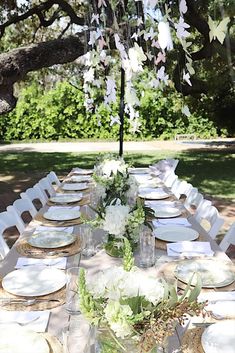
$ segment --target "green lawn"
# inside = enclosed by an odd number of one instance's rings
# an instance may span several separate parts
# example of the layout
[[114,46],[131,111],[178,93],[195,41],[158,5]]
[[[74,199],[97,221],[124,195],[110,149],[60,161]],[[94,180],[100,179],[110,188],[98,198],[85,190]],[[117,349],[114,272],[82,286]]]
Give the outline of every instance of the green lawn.
[[[190,182],[202,192],[217,198],[221,198],[233,201],[235,200],[235,153],[227,151],[218,151],[214,152],[202,151],[187,151],[180,152],[168,151],[125,153],[125,160],[135,166],[146,166],[166,157],[174,157],[180,160],[177,168],[176,173],[180,178],[185,179]],[[0,174],[3,176],[15,175],[19,172],[23,172],[30,175],[39,172],[46,172],[53,170],[61,175],[68,173],[72,167],[78,166],[88,168],[92,168],[98,153],[48,153],[24,152],[22,153],[0,153]]]

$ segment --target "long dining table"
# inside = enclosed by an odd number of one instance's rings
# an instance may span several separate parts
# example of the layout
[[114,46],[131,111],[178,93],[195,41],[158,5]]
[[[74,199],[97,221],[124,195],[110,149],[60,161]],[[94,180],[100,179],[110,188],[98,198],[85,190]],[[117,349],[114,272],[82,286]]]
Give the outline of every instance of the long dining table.
[[[45,249],[40,254],[27,252],[27,247],[25,243],[38,226],[48,225],[48,221],[43,222],[43,214],[53,205],[49,202],[45,206],[40,209],[36,217],[29,223],[24,232],[19,238],[10,250],[8,254],[0,264],[0,279],[15,269],[15,266],[19,257],[32,257],[36,254],[35,258],[55,258],[63,256],[67,257],[67,268],[80,266],[86,268],[91,276],[95,274],[99,271],[115,265],[121,265],[121,259],[112,257],[106,254],[104,249],[98,247],[95,255],[88,258],[81,254],[81,248],[73,249],[72,253],[62,253],[58,250],[58,254],[54,253],[51,256]],[[79,318],[79,326],[86,325],[85,321],[80,315],[70,316],[67,312],[65,306],[65,290],[63,287],[63,293],[60,294],[58,302],[50,302],[37,305],[38,306],[30,305],[25,307],[21,306],[20,307],[8,305],[1,305],[1,301],[6,295],[1,286],[0,290],[0,311],[17,310],[24,310],[28,311],[35,310],[49,310],[50,314],[46,330],[51,336],[55,337],[63,344],[62,332],[68,323]],[[178,260],[173,258],[166,261],[167,255],[166,249],[161,246],[159,248],[156,241],[156,261],[155,266],[145,269],[141,269],[144,273],[160,277],[162,276],[168,278],[167,272],[164,268]],[[222,252],[216,242],[210,238],[208,234],[202,226],[194,220],[194,218],[185,210],[185,216],[192,226],[200,235],[203,241],[209,242],[214,253],[213,258],[219,261],[230,261],[226,254]],[[169,353],[178,352],[190,352],[190,350],[181,350],[182,338],[185,332],[186,328],[177,326],[176,333],[169,338]],[[85,202],[79,201],[81,212],[86,211],[86,205],[89,204],[89,189],[83,192]],[[85,341],[74,346],[70,353],[89,352],[88,348],[85,349]],[[104,234],[103,230],[97,229],[93,234],[96,244],[99,245],[102,241]],[[73,233],[79,237],[82,231],[82,225],[77,223],[73,224]],[[62,188],[64,184],[74,174],[72,169],[60,187],[56,191],[60,193],[67,193]],[[52,353],[66,352],[61,345]],[[169,198],[175,200],[174,195],[170,194]],[[136,256],[136,264],[138,264],[138,250]],[[59,227],[59,222],[52,224]],[[196,353],[193,347],[191,353]],[[210,289],[212,291],[217,289]]]

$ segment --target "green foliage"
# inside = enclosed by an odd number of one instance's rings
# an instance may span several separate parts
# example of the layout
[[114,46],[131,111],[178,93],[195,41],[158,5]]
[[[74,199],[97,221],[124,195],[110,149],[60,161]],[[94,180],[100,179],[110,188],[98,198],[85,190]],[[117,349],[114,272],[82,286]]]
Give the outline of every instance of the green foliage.
[[[110,114],[114,116],[118,114],[118,105],[114,106],[111,113],[102,103],[103,97],[98,91],[97,96],[97,100],[99,104],[94,112],[87,113],[84,106],[84,94],[82,90],[73,86],[66,81],[57,83],[54,89],[48,90],[44,90],[35,82],[26,88],[22,89],[17,106],[14,111],[2,117],[0,121],[0,140],[22,140],[33,139],[60,140],[65,138],[78,139],[92,138],[113,139],[118,139],[119,125],[116,124],[110,127]],[[212,101],[208,103],[208,99],[206,96],[200,100],[187,99],[192,115],[188,118],[181,113],[181,109],[183,104],[181,96],[170,89],[163,92],[161,89],[148,87],[148,76],[144,81],[137,82],[137,89],[141,96],[140,116],[142,124],[141,131],[136,135],[132,135],[129,131],[129,126],[128,119],[125,119],[124,132],[125,139],[134,139],[139,138],[146,139],[157,138],[166,139],[173,138],[176,134],[193,133],[201,138],[217,137],[217,132],[208,110],[208,106],[212,107]],[[97,125],[99,120],[101,121],[101,126]],[[225,128],[222,133],[226,134]]]

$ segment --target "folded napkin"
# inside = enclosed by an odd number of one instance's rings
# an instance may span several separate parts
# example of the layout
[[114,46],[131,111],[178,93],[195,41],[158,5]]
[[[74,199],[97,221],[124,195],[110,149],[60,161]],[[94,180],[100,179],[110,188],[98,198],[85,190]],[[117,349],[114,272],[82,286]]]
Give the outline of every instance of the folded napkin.
[[49,226],[51,227],[45,226],[38,226],[34,231],[34,233],[43,232],[59,231],[68,232],[66,233],[72,234],[74,229],[74,227],[53,227]]
[[58,258],[50,259],[40,259],[30,258],[20,257],[20,259],[19,257],[15,266],[16,269],[32,266],[47,266],[54,267],[60,269],[66,269],[67,259],[67,257]]
[[91,180],[92,177],[89,175],[74,175],[68,178],[70,179],[67,180],[73,180],[82,181]]
[[80,210],[80,206],[53,206],[49,207],[48,211],[53,212],[59,210],[59,211],[63,210],[66,211],[71,210],[76,211],[74,210],[78,211]]
[[153,207],[155,208],[159,206],[160,207],[165,207],[165,206],[169,207],[173,207],[182,208],[182,204],[181,203],[177,201],[159,200],[145,200],[145,205],[149,207]]
[[[70,193],[69,196],[72,197],[83,197],[83,193],[79,192],[80,193]],[[57,193],[53,195],[53,199],[55,197],[59,197],[59,198],[61,197],[62,198],[66,195],[62,193]],[[67,193],[66,196],[67,198]]]
[[223,319],[230,319],[235,318],[235,301],[218,301],[214,303],[210,303],[206,306],[206,310],[211,311],[213,315],[212,314],[212,318],[214,314],[214,318]]
[[[45,332],[46,330],[49,318],[50,312],[51,311],[32,311],[28,312],[24,311],[25,312],[19,311],[0,311],[0,323],[5,323],[3,324],[12,323],[23,323],[27,324],[24,327],[31,330],[38,332]],[[12,337],[12,339],[17,339],[16,337]],[[32,346],[32,350],[33,352],[33,348]]]
[[154,228],[161,227],[167,225],[179,225],[187,227],[191,227],[192,226],[191,223],[189,223],[187,219],[182,217],[179,217],[175,218],[170,218],[160,219],[154,220],[152,221]]
[[204,301],[208,300],[209,302],[224,301],[235,301],[235,292],[233,291],[216,291],[218,292],[213,292],[201,293],[199,294],[198,299],[200,301]]
[[73,168],[72,171],[72,173],[77,174],[84,174],[84,175],[93,173],[93,169],[87,169],[77,168]]
[[200,242],[182,241],[184,242],[171,243],[167,244],[167,252],[168,256],[180,257],[184,256],[188,256],[192,257],[197,256],[212,256],[214,255],[214,251],[212,251],[211,247],[209,242]]

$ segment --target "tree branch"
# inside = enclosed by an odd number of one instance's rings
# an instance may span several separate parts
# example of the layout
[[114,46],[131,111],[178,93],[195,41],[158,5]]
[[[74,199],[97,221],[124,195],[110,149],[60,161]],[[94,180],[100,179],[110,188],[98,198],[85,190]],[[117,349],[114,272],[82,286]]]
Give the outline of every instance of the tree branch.
[[26,47],[19,48],[0,55],[0,114],[12,110],[15,106],[17,101],[13,94],[13,87],[14,83],[23,79],[24,79],[28,72],[38,70],[44,67],[49,67],[56,64],[62,64],[74,61],[75,59],[84,54],[85,46],[81,38],[75,36],[71,36],[64,39],[58,39],[31,45]]
[[1,38],[4,34],[6,28],[13,24],[15,24],[25,20],[35,15],[39,18],[41,25],[47,27],[52,24],[57,17],[55,13],[58,13],[58,9],[54,14],[51,19],[47,21],[45,20],[43,15],[43,11],[47,11],[52,7],[55,5],[59,6],[60,10],[62,10],[69,16],[72,23],[79,25],[84,25],[84,19],[77,16],[77,15],[75,11],[72,6],[68,4],[65,0],[47,0],[47,1],[33,7],[21,15],[16,15],[12,16],[9,20],[4,23],[0,25],[0,36]]

